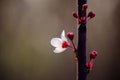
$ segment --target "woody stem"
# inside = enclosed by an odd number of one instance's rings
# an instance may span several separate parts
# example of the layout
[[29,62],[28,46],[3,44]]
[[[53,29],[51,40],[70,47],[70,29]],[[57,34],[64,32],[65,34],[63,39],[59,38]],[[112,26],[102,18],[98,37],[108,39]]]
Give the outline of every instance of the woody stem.
[[[77,54],[76,52],[78,60],[77,65],[78,63],[78,70],[77,68],[78,72],[78,77],[77,75],[78,79],[76,80],[87,80],[87,75],[86,60],[86,23],[82,23],[82,24],[78,26],[78,43]],[[87,0],[78,0],[78,15],[80,19],[82,16],[85,16],[86,18],[86,10],[83,15],[82,11],[82,5],[85,4],[86,4]]]

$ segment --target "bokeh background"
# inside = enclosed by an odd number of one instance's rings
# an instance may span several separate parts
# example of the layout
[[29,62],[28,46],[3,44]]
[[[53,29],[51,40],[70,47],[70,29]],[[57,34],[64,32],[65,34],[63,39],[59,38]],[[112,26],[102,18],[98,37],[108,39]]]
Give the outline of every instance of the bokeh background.
[[[54,48],[50,45],[50,42],[51,38],[55,37],[59,37],[63,29],[67,32],[72,31],[76,33],[77,28],[76,25],[76,20],[72,17],[71,13],[75,10],[77,10],[76,0],[0,0],[0,80],[75,80],[76,76],[76,64],[73,58],[73,54],[72,50],[69,49],[64,52],[60,54],[54,54],[53,52]],[[96,12],[96,17],[90,21],[88,22],[87,27],[88,25],[87,40],[87,52],[94,50],[97,50],[99,53],[99,55],[95,61],[95,64],[93,69],[89,75],[87,80],[119,80],[120,78],[120,64],[119,60],[120,52],[120,33],[119,35],[120,27],[120,4],[120,0],[88,0],[88,2],[89,6],[88,11],[92,10]],[[75,40],[74,40],[76,43],[76,37],[78,36],[75,36]]]

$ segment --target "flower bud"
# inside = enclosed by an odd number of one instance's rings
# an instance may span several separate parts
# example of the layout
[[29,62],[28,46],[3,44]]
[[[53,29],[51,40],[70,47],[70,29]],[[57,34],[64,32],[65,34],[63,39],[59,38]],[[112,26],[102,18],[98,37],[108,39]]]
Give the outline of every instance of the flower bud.
[[98,53],[97,51],[92,51],[90,54],[90,59],[95,59]]
[[88,17],[93,18],[95,17],[95,12],[92,11],[88,13]]
[[70,40],[73,40],[74,38],[74,33],[73,32],[69,32],[68,31],[67,36]]
[[78,18],[78,16],[77,12],[73,12],[72,14],[74,18]]
[[93,62],[88,62],[86,65],[86,66],[88,69],[92,69],[93,65]]
[[78,24],[81,24],[81,19],[78,18],[77,20]]
[[86,17],[81,17],[81,23],[86,23]]
[[82,7],[82,11],[84,11],[88,8],[88,4],[83,4]]

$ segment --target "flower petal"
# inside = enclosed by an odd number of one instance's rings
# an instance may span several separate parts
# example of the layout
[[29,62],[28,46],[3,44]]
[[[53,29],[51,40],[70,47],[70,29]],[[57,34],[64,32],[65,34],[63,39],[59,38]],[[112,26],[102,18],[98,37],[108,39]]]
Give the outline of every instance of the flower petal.
[[64,48],[58,47],[56,49],[55,47],[54,53],[60,53],[66,50],[68,48]]
[[67,38],[65,36],[65,31],[63,30],[61,34],[61,38],[63,41],[67,41]]
[[55,47],[60,47],[62,44],[62,40],[59,38],[52,38],[51,41],[51,45]]

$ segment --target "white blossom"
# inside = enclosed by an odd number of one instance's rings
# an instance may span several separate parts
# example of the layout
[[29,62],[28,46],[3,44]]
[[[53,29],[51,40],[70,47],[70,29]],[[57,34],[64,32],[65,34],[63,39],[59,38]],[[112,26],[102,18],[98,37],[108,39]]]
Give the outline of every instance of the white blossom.
[[69,43],[66,37],[65,36],[65,31],[63,30],[61,34],[61,38],[52,38],[51,41],[51,45],[56,48],[55,49],[53,52],[56,53],[60,53],[64,51],[68,48],[69,44]]

